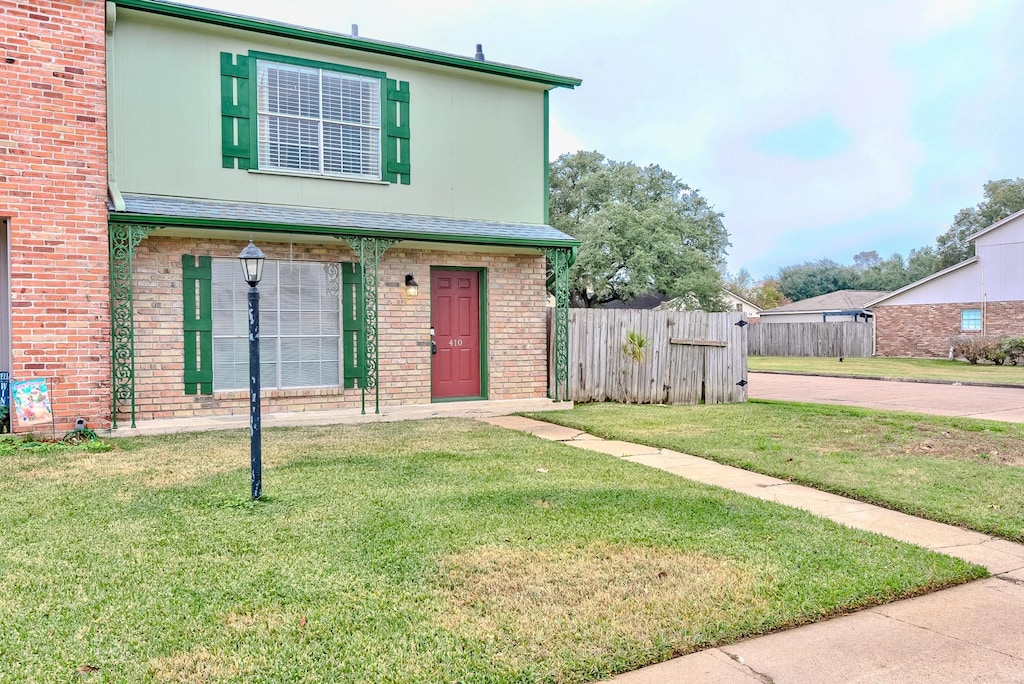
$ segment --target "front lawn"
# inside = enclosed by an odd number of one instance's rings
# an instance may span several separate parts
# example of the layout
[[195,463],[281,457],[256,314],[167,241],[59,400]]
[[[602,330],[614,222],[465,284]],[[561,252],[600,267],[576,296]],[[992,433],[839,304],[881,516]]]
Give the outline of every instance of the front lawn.
[[1016,541],[1024,539],[1024,425],[964,418],[948,418],[840,406],[759,401],[744,404],[687,406],[644,406],[609,404],[576,405],[575,410],[534,414],[535,418],[584,430],[598,436],[672,449],[837,493],[945,523],[960,525]]
[[264,431],[264,501],[248,501],[248,433],[228,432],[117,440],[113,452],[8,450],[0,456],[0,682],[579,682],[595,680],[683,653],[983,576],[984,569],[875,535],[841,527],[809,514],[698,484],[632,463],[472,422],[445,421]]
[[748,367],[749,371],[773,371],[789,373],[901,379],[927,380],[939,382],[988,383],[1024,386],[1024,367],[986,364],[973,365],[963,361],[953,361],[937,359],[915,359],[882,357],[860,358],[845,357],[842,362],[837,358],[748,356]]

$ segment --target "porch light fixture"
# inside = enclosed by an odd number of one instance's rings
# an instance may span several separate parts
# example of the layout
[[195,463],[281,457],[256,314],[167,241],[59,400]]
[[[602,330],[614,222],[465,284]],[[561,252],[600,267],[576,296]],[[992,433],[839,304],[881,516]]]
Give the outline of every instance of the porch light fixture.
[[414,278],[413,274],[409,274],[405,276],[405,280],[406,294],[410,297],[416,297],[418,294],[418,285]]
[[255,288],[261,279],[265,255],[250,239],[249,243],[242,251],[239,255],[244,281],[250,285],[250,287]]
[[253,500],[259,499],[262,492],[260,382],[259,321],[259,294],[257,286],[261,278],[265,255],[251,240],[239,255],[244,280],[250,287],[248,294],[249,348],[250,404],[250,420],[251,494]]

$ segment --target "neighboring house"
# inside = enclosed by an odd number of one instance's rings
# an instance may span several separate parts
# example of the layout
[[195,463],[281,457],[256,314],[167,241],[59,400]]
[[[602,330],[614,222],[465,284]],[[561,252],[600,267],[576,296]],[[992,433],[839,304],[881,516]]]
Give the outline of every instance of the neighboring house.
[[668,299],[662,294],[645,293],[627,301],[614,300],[603,305],[601,308],[610,309],[634,309],[638,310],[645,309],[654,309],[663,308]]
[[764,324],[810,322],[868,322],[872,317],[872,312],[867,303],[887,293],[881,291],[859,290],[841,290],[834,292],[760,311],[760,322]]
[[[10,0],[0,1],[34,35],[68,44],[22,77],[27,94],[38,79],[52,98],[74,80],[82,82],[37,147],[56,168],[53,179],[15,182],[40,193],[39,202],[16,202],[0,194],[0,216],[8,215],[13,292],[32,295],[2,304],[16,311],[4,341],[16,376],[56,376],[58,393],[93,425],[160,418],[239,413],[248,406],[246,291],[237,256],[251,238],[267,255],[261,291],[261,372],[265,411],[307,410],[459,400],[545,397],[549,394],[545,324],[546,279],[553,277],[557,294],[555,398],[567,397],[567,345],[568,270],[579,242],[547,225],[548,90],[579,85],[578,79],[469,58],[151,0],[84,4],[81,36],[47,17],[64,11],[65,3],[37,2],[31,20]],[[53,327],[35,349],[28,331],[36,327]],[[108,119],[104,150],[104,78]],[[21,110],[27,123],[39,116],[26,107]]]
[[763,309],[757,305],[734,293],[726,289],[722,289],[722,297],[730,311],[736,311],[745,313],[749,317],[755,317],[760,315]]
[[969,237],[976,247],[974,257],[869,302],[876,315],[876,354],[884,356],[913,357],[947,357],[950,350],[949,338],[959,335],[1024,335],[1024,279],[1021,275],[1024,258],[1024,211],[1016,213]]
[[[607,309],[641,309],[674,310],[679,308],[680,299],[667,300],[665,296],[657,294],[643,294],[627,302],[615,301],[610,302],[603,307]],[[749,316],[756,316],[761,311],[760,307],[733,293],[723,288],[721,292],[722,299],[728,311],[740,311],[745,313]]]

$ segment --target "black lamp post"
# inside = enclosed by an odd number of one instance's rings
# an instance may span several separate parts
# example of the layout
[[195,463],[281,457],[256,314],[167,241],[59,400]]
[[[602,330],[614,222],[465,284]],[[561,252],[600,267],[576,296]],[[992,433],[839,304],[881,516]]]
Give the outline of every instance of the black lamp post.
[[257,286],[261,278],[265,255],[251,240],[239,255],[244,280],[250,285],[248,296],[249,347],[251,462],[251,495],[254,500],[260,498],[262,489],[260,388],[259,312],[259,294]]

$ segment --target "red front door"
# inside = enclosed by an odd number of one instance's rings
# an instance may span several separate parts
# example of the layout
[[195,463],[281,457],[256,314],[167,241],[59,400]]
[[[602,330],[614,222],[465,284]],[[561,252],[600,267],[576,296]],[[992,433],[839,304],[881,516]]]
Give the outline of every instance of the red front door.
[[431,299],[433,323],[437,353],[432,356],[432,397],[436,399],[446,398],[481,397],[481,355],[479,271],[431,270]]

